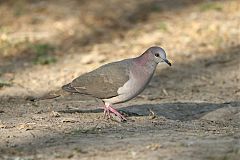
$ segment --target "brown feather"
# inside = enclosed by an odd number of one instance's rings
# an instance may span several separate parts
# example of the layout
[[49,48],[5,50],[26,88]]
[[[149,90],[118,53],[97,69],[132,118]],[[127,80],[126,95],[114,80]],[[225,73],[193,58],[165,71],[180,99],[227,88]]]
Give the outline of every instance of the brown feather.
[[117,90],[121,87],[129,80],[129,65],[131,65],[129,59],[123,61],[115,62],[107,64],[97,69],[92,71],[93,72],[86,73],[73,80],[68,86],[68,88],[70,92],[74,92],[75,90],[82,94],[92,95],[93,96],[97,98],[103,99],[104,98],[109,98],[114,97],[118,95]]

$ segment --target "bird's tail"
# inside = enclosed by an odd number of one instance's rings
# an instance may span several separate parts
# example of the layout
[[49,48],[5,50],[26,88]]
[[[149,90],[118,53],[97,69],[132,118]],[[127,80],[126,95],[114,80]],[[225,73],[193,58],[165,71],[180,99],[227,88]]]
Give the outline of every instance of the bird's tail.
[[67,95],[70,94],[66,92],[60,89],[61,90],[53,91],[52,91],[43,95],[39,97],[34,97],[30,96],[26,98],[27,100],[34,101],[38,101],[43,100],[52,99],[63,96],[67,94]]
[[67,84],[63,86],[62,87],[63,90],[69,92],[74,93],[78,93],[78,92],[75,88],[71,86],[71,83]]

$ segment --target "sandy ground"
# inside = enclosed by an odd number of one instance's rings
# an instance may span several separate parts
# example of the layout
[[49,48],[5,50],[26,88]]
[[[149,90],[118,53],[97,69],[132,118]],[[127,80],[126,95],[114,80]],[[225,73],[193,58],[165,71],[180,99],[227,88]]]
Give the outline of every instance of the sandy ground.
[[[8,160],[55,159],[157,159],[177,159],[237,160],[240,156],[240,0],[229,1],[177,0],[169,1],[161,0],[140,1],[135,0],[123,2],[119,0],[102,1],[102,5],[96,1],[61,1],[42,2],[23,0],[16,3],[14,1],[0,2],[0,12],[4,17],[1,22],[0,37],[0,159]],[[129,118],[127,122],[119,122],[115,119],[103,119],[102,102],[91,97],[74,95],[50,100],[31,102],[25,98],[32,96],[38,96],[58,88],[75,77],[108,62],[138,55],[151,45],[160,45],[165,49],[174,66],[159,65],[153,79],[143,93],[131,101],[114,106]],[[45,65],[35,63],[43,47],[41,43],[51,47],[43,50],[57,59]]]

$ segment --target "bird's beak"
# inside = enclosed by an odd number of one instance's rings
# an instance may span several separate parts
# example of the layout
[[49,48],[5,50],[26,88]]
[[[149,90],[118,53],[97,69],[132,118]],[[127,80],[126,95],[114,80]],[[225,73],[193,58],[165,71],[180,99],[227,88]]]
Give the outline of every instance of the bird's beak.
[[165,62],[170,66],[171,66],[171,63],[166,59],[164,59]]

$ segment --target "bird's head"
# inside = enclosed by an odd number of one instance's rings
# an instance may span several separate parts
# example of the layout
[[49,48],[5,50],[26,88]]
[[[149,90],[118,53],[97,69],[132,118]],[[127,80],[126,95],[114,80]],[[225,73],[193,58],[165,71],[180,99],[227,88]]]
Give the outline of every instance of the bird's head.
[[166,54],[164,50],[160,47],[154,46],[155,47],[150,47],[147,51],[150,57],[153,61],[157,63],[164,62],[168,64],[170,67],[171,65],[171,64],[167,58],[166,59]]

